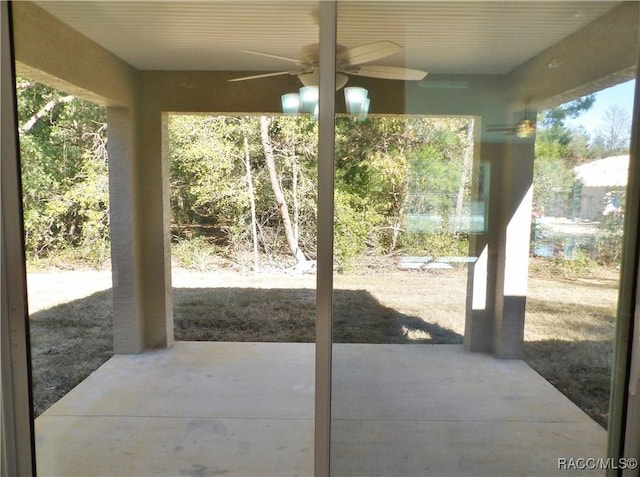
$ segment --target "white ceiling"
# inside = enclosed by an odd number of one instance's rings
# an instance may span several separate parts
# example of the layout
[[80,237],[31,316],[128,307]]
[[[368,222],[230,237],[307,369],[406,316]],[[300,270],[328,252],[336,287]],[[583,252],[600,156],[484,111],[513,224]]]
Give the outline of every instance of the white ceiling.
[[[196,2],[156,1],[131,2],[127,1],[38,1],[41,7],[137,68],[145,70],[223,70],[274,71],[288,69],[292,64],[282,60],[249,55],[238,50],[251,49],[288,57],[297,57],[300,47],[318,41],[318,1],[285,2],[281,1],[200,1]],[[535,2],[521,0],[493,2],[423,1],[401,2],[397,1],[339,2],[338,7],[338,41],[348,48],[383,39],[394,41],[404,47],[403,52],[375,63],[422,69],[435,73],[474,73],[497,74],[507,73],[525,61],[612,9],[620,2],[608,1],[549,1]]]

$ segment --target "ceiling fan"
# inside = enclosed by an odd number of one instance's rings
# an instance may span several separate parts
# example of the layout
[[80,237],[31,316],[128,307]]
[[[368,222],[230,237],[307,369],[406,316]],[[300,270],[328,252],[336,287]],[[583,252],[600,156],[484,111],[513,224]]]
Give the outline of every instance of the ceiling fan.
[[[401,46],[391,41],[383,40],[351,48],[346,48],[341,45],[337,45],[336,58],[336,90],[342,88],[348,81],[348,75],[353,75],[384,79],[416,81],[423,79],[428,73],[424,71],[400,67],[366,64],[390,56],[403,50]],[[319,44],[310,44],[301,49],[299,58],[292,58],[251,50],[240,50],[246,53],[267,57],[293,63],[297,66],[290,70],[248,76],[231,79],[231,82],[257,79],[288,74],[297,76],[304,86],[319,86]]]
[[498,132],[502,131],[510,135],[515,135],[520,138],[528,138],[534,135],[536,131],[536,123],[529,118],[529,105],[527,101],[525,105],[525,111],[524,118],[519,121],[512,127],[507,127],[489,126],[485,129],[489,132]]

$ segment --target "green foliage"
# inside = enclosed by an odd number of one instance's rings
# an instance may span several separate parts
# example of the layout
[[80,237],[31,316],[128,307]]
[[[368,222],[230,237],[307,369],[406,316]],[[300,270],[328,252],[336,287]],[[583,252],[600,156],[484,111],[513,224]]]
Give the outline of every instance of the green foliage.
[[592,94],[552,108],[541,113],[538,121],[546,128],[551,128],[555,127],[564,128],[566,119],[571,118],[575,118],[591,108],[595,102],[595,95]]
[[233,119],[210,116],[171,116],[169,127],[171,147],[170,167],[171,187],[171,203],[175,221],[179,229],[183,223],[201,223],[218,224],[232,229],[239,224],[225,219],[244,215],[249,206],[245,183],[241,159],[243,153],[240,145],[242,141],[242,129],[234,127]]
[[593,154],[589,147],[589,138],[584,129],[571,129],[565,126],[565,120],[569,118],[575,118],[592,106],[596,98],[592,95],[556,107],[539,114],[538,122],[541,126],[536,137],[535,150],[533,199],[534,213],[540,216],[549,216],[570,217],[574,216],[573,203],[575,189],[578,185],[574,167],[586,159],[591,158]]
[[[448,216],[461,186],[461,162],[464,151],[467,119],[398,118],[394,117],[355,122],[348,119],[339,119],[336,134],[336,218],[335,231],[336,261],[339,267],[345,268],[368,247],[377,251],[395,249],[407,211],[409,191],[430,197],[440,205],[439,213]],[[257,118],[178,116],[170,118],[172,203],[175,231],[178,237],[186,237],[193,224],[205,224],[223,232],[226,244],[236,251],[245,250],[250,239],[250,215],[243,138],[248,140],[261,252],[269,256],[277,256],[286,250],[281,220],[274,198],[257,132]],[[308,118],[275,117],[270,124],[269,136],[273,144],[278,179],[291,215],[299,245],[307,257],[315,257],[317,178],[317,124]],[[469,181],[464,183],[463,199],[469,200]]]
[[602,220],[598,225],[595,243],[596,260],[603,265],[619,265],[622,253],[623,239],[623,215],[620,213],[612,213],[604,216]]
[[[470,178],[462,170],[468,120],[451,118],[411,118],[389,117],[356,122],[340,118],[336,132],[336,263],[346,269],[364,250],[391,251],[414,239],[401,240],[406,214],[418,209],[432,211],[445,220],[470,197]],[[174,115],[169,120],[170,160],[170,200],[176,261],[186,268],[208,269],[223,249],[241,255],[252,249],[252,223],[255,219],[259,251],[268,257],[280,257],[289,252],[284,238],[280,204],[276,203],[265,159],[257,117]],[[103,109],[36,84],[24,81],[19,98],[24,185],[26,238],[30,256],[41,259],[52,254],[85,258],[92,263],[101,262],[108,253],[108,187],[105,114]],[[306,257],[314,259],[316,251],[317,171],[317,123],[310,118],[273,117],[268,133],[273,147],[277,179],[289,211],[296,242]],[[430,249],[451,255],[461,241],[459,236],[446,237],[446,226],[441,233],[430,238]],[[250,206],[255,203],[255,217]]]
[[25,233],[26,254],[32,259],[42,258],[71,249],[67,254],[92,263],[102,263],[108,252],[109,227],[108,220],[108,179],[107,170],[105,109],[85,101],[71,97],[50,88],[19,78],[18,102]]
[[172,244],[172,257],[178,266],[182,268],[200,271],[205,271],[213,268],[217,251],[217,247],[209,241],[204,236],[197,236],[192,238],[179,239]]
[[[470,196],[470,171],[464,169],[467,130],[470,120],[462,118],[385,118],[370,118],[363,122],[354,122],[346,118],[338,122],[336,137],[336,188],[363,197],[380,218],[373,244],[377,249],[392,251],[400,245],[407,214],[438,215],[446,225],[451,215],[458,211],[464,212],[463,205],[468,208]],[[449,231],[445,225],[445,233]]]
[[440,144],[432,144],[426,145],[419,150],[409,154],[409,175],[408,179],[410,200],[408,202],[407,207],[410,212],[427,215],[437,215],[447,219],[455,209],[455,202],[458,189],[460,185],[460,165],[453,161],[445,155],[447,145],[446,141],[444,146]]
[[570,217],[573,215],[572,204],[572,200],[577,180],[573,167],[568,161],[552,156],[540,156],[535,158],[534,167],[534,174],[533,203],[534,211],[541,216]]
[[538,275],[542,275],[565,278],[566,279],[589,278],[593,276],[597,269],[597,264],[583,249],[576,249],[571,259],[567,259],[562,257],[551,257],[539,258],[530,263],[530,271]]
[[407,233],[402,235],[400,245],[409,255],[438,257],[453,256],[467,256],[469,252],[469,246],[468,235],[464,234],[450,233],[440,232],[442,233]]
[[336,190],[334,200],[334,255],[335,261],[341,270],[349,269],[352,265],[353,261],[365,251],[368,245],[374,245],[368,241],[372,236],[374,229],[380,218],[367,202],[355,194],[350,194],[340,190]]
[[[196,116],[171,116],[169,125],[171,149],[170,175],[171,179],[171,203],[175,233],[180,237],[186,237],[191,225],[205,224],[224,234],[226,244],[237,250],[243,250],[251,239],[250,190],[246,164],[249,160],[260,245],[263,253],[278,254],[287,247],[280,229],[282,224],[265,164],[264,152],[260,141],[258,117]],[[317,181],[316,161],[317,125],[308,118],[278,117],[271,123],[270,137],[273,143],[277,172],[294,224],[300,246],[308,257],[315,256],[315,236]]]
[[539,125],[535,146],[534,183],[533,204],[535,213],[540,215],[569,217],[573,215],[572,200],[576,183],[574,168],[581,161],[591,156],[588,146],[588,137],[583,129],[572,130],[565,125],[565,121],[570,118],[575,118],[592,107],[595,101],[595,95],[590,95],[550,109],[539,113],[537,121]]
[[385,190],[374,191],[368,187],[377,180],[370,175],[376,173],[369,159],[373,155],[388,155],[395,156],[400,155],[407,149],[419,143],[419,138],[414,129],[410,127],[409,121],[399,117],[370,118],[365,121],[354,121],[349,118],[342,117],[337,119],[336,130],[336,182],[338,186],[342,185],[351,187],[353,191],[361,195],[375,196],[381,193],[385,195]]
[[[596,138],[591,140],[583,129],[571,130],[564,125],[565,119],[578,116],[581,112],[590,108],[594,101],[593,97],[586,97],[540,114],[538,120],[541,127],[536,139],[536,157],[534,165],[534,186],[533,193],[534,213],[543,216],[574,218],[578,213],[576,206],[579,202],[582,185],[577,179],[575,167],[586,160],[626,152],[629,136],[629,121],[624,110],[619,107],[611,107],[606,113]],[[544,229],[534,225],[532,236],[532,250],[543,245],[553,250],[555,257],[542,262],[547,272],[567,276],[588,275],[595,262],[606,265],[615,265],[619,263],[622,245],[622,207],[603,218],[598,225],[595,237],[591,236],[581,238],[562,236],[551,237]],[[624,199],[624,193],[615,199],[622,205]],[[568,252],[570,260],[564,260]],[[566,245],[572,240],[571,246]]]
[[535,257],[537,247],[544,249],[544,256],[536,256],[534,260],[530,260],[530,271],[539,275],[567,278],[567,279],[586,278],[592,277],[597,268],[598,262],[594,252],[594,242],[590,236],[577,237],[571,234],[554,232],[547,226],[539,223],[532,223],[532,253]]

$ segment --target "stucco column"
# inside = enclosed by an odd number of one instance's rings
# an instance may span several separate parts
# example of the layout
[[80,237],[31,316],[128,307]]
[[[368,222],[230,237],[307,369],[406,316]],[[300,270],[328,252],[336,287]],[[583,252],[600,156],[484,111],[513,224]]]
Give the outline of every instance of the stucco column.
[[173,307],[171,275],[169,175],[168,115],[156,109],[152,98],[146,97],[143,104],[137,130],[140,146],[140,155],[137,174],[139,179],[141,192],[139,214],[140,231],[143,262],[142,298],[144,305],[144,330],[146,348],[159,348],[172,346],[174,340],[173,319]]
[[168,133],[167,114],[151,113],[143,110],[137,115],[127,108],[108,108],[110,200],[113,282],[114,324],[114,353],[138,353],[147,349],[167,347],[173,343],[173,316],[171,272],[168,148]]
[[130,109],[107,107],[109,172],[112,279],[113,283],[114,353],[139,353],[145,349],[143,310],[141,299],[141,253],[139,243],[139,217],[136,210],[137,183],[136,176],[136,139],[134,118]]
[[533,138],[523,139],[503,133],[485,134],[480,145],[480,164],[487,168],[484,180],[489,180],[489,195],[487,203],[486,225],[484,233],[470,237],[470,255],[478,258],[470,267],[468,278],[464,345],[467,350],[479,352],[489,352],[500,358],[522,358],[523,344],[532,204],[532,192],[534,145]]
[[493,353],[496,357],[520,359],[523,355],[524,327],[528,271],[528,263],[530,240],[530,228],[532,208],[532,196],[534,145],[533,138],[521,139],[514,136],[511,142],[507,145],[501,166],[501,180],[499,193],[501,204],[497,227],[496,248],[495,299]]
[[[499,259],[497,244],[499,240],[500,217],[502,201],[502,159],[505,153],[504,143],[500,141],[490,140],[480,134],[483,139],[478,145],[479,153],[479,165],[482,169],[482,176],[477,178],[483,182],[482,187],[487,190],[484,196],[484,232],[470,236],[470,248],[469,255],[477,259],[475,263],[470,264],[469,268],[467,284],[466,313],[464,343],[466,350],[478,352],[493,352],[495,321],[495,300],[497,263]],[[476,189],[481,185],[474,183],[474,191],[477,195]]]
[[477,258],[475,262],[469,264],[467,285],[464,344],[466,350],[477,352],[491,352],[493,344],[493,310],[487,308],[494,303],[487,299],[488,272],[487,268],[488,262],[486,234],[478,234],[470,236],[470,249],[469,256]]
[[474,131],[472,188],[472,213],[477,224],[482,219],[482,228],[469,235],[469,257],[475,258],[475,262],[470,262],[468,267],[464,342],[465,349],[477,352],[490,352],[492,348],[493,326],[493,301],[488,299],[488,224],[490,201],[489,201],[491,166],[490,160],[493,152],[490,147],[482,147],[482,121],[479,117],[474,122]]

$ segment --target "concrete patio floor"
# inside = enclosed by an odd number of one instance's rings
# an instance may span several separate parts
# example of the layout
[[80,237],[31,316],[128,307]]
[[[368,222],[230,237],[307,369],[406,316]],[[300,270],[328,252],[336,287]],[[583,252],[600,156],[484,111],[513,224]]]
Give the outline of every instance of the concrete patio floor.
[[[115,356],[36,420],[36,453],[39,476],[241,476],[284,477],[313,475],[314,423],[314,345],[291,343],[240,343],[178,342],[172,349],[136,355]],[[522,361],[498,360],[488,355],[468,353],[459,345],[388,345],[334,344],[332,476],[368,476],[541,476],[566,475],[568,471],[558,470],[558,458],[604,457],[606,445],[606,432]],[[571,470],[571,475],[601,475],[603,471],[586,473]]]

